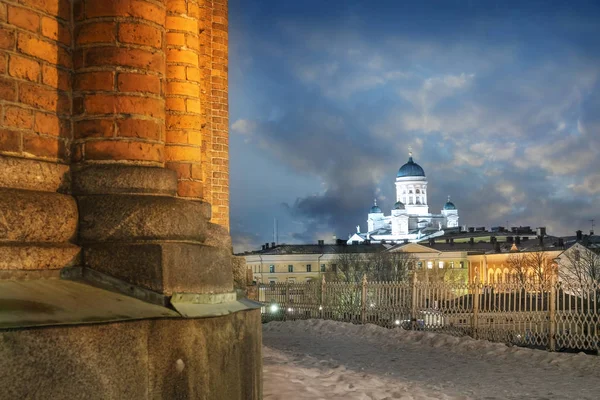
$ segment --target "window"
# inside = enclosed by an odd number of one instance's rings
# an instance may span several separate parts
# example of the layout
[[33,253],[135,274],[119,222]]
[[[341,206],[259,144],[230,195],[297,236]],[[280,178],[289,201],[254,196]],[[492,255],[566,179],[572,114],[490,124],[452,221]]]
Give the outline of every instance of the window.
[[449,268],[453,269],[454,267],[454,261],[450,261],[449,264]]
[[417,264],[417,268],[420,269],[422,268],[423,264],[420,260]]
[[306,267],[306,272],[312,272],[312,268],[311,264],[307,264]]
[[427,267],[428,269],[432,269],[433,267],[433,263],[432,261],[428,261],[427,263]]
[[460,268],[463,269],[464,269],[464,261],[460,261]]
[[294,272],[293,269],[293,265],[288,265],[288,271],[289,273],[293,273]]
[[321,272],[325,272],[326,270],[325,264],[321,264],[320,269]]
[[269,273],[275,273],[275,265],[270,265],[269,268]]
[[444,263],[443,261],[439,261],[439,268],[442,269],[444,268]]

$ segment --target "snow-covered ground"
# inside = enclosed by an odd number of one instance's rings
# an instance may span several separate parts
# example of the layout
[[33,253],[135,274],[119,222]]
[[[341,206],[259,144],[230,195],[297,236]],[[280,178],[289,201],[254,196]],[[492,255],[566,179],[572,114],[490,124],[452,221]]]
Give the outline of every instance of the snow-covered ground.
[[322,399],[578,399],[600,399],[600,357],[592,355],[556,353],[508,346],[502,344],[432,333],[387,329],[372,325],[355,325],[333,321],[310,320],[306,321],[271,322],[263,326],[264,360],[264,398],[269,400]]

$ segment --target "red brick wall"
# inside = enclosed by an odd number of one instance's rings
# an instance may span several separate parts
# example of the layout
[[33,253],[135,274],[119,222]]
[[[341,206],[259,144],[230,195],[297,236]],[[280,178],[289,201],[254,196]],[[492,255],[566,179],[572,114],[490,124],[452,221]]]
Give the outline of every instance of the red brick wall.
[[228,43],[227,0],[1,0],[0,5],[0,154],[41,159],[64,163],[118,162],[162,166],[176,170],[179,179],[178,196],[204,200],[212,204],[213,222],[229,227],[228,121]]
[[164,165],[164,128],[165,120],[164,85],[165,8],[164,1],[138,0],[74,0],[74,68],[73,113],[74,135],[73,162],[124,161]]
[[0,4],[0,154],[51,160],[58,162],[67,162],[71,135],[70,119],[71,105],[71,75],[72,69],[71,46],[71,9],[69,0],[37,0],[19,1],[3,0]]

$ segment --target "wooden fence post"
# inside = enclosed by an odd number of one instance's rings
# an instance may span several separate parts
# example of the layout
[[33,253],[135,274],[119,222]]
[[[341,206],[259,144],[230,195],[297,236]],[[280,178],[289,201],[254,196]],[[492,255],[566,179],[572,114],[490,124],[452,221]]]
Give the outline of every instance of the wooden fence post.
[[549,308],[549,332],[548,343],[549,351],[556,351],[556,292],[556,274],[552,272],[550,280]]
[[480,293],[479,280],[478,269],[475,267],[474,287],[473,294],[473,307],[472,326],[472,330],[473,338],[478,339],[478,317],[480,305],[479,306],[480,298]]
[[418,327],[417,319],[418,321],[417,310],[417,304],[418,300],[417,291],[417,272],[418,271],[414,270],[412,280],[411,306],[411,314],[410,321],[412,330]]
[[366,320],[367,302],[367,278],[365,273],[363,276],[362,282],[361,301],[361,324],[365,324]]
[[323,275],[322,278],[321,285],[320,302],[319,309],[320,313],[320,317],[323,318],[324,314],[325,304],[326,296],[325,298],[326,290],[326,284],[325,275]]

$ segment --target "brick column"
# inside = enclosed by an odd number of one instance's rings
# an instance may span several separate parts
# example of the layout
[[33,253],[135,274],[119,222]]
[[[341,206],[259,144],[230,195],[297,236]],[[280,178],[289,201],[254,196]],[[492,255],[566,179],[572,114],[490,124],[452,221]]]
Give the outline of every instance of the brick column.
[[164,131],[165,115],[163,86],[165,63],[164,45],[165,31],[165,9],[164,0],[74,0],[75,36],[73,110],[74,131],[73,162],[85,162],[128,161],[140,164],[163,166],[164,161]]
[[4,0],[0,3],[0,278],[24,278],[56,276],[61,268],[79,263],[79,248],[73,244],[77,226],[77,207],[74,199],[68,195],[68,153],[71,137],[70,115],[71,109],[71,11],[69,2],[54,0],[31,2]]
[[205,128],[205,117],[201,114],[200,95],[200,81],[199,58],[200,46],[199,9],[197,0],[168,1],[166,23],[167,63],[166,74],[167,82],[165,87],[167,116],[166,121],[166,155],[167,167],[177,172],[178,180],[178,196],[182,197],[204,199],[202,168],[202,153],[201,149],[203,132]]

